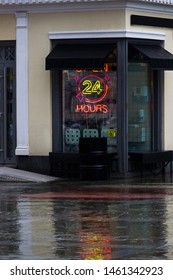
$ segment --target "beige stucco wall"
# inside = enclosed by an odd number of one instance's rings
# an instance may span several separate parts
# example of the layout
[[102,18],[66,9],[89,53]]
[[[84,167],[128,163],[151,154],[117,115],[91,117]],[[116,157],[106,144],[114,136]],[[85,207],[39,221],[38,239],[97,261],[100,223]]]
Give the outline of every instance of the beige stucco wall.
[[[29,127],[29,143],[30,155],[48,155],[52,148],[52,133],[51,86],[51,75],[50,71],[45,71],[45,58],[51,50],[50,41],[48,37],[49,32],[81,31],[114,30],[127,30],[153,32],[165,33],[165,41],[164,45],[167,50],[173,53],[173,35],[171,29],[154,27],[130,26],[130,15],[132,14],[153,16],[160,17],[166,17],[165,15],[140,12],[127,10],[128,11],[117,10],[119,11],[68,12],[66,13],[57,13],[29,14],[28,28],[29,44]],[[165,149],[173,149],[173,128],[172,123],[173,113],[173,96],[172,92],[173,84],[173,71],[165,71],[165,85],[164,108],[164,145]],[[0,34],[2,29],[0,25]]]
[[0,18],[0,40],[6,41],[4,40],[15,40],[16,38],[16,20],[15,15],[2,15],[1,13]]
[[67,13],[33,14],[29,14],[28,23],[29,63],[29,145],[30,155],[48,155],[52,148],[52,125],[51,121],[52,117],[51,104],[51,84],[50,71],[45,71],[45,58],[51,50],[50,41],[48,37],[48,33],[54,31],[60,32],[63,31],[77,31],[108,30],[120,30],[125,28],[125,23],[123,19],[125,14],[124,11],[119,10],[117,11],[113,11],[85,12]]

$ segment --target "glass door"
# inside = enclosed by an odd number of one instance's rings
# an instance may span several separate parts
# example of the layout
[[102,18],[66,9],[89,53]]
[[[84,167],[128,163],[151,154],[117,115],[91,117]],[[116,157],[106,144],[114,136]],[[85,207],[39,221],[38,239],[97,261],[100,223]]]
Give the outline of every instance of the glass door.
[[4,68],[3,64],[0,64],[0,163],[3,163],[4,161]]
[[10,163],[14,164],[15,162],[15,147],[16,143],[15,126],[15,93],[14,89],[15,85],[15,69],[13,65],[6,67],[5,65],[0,63],[0,164],[6,164]]
[[5,94],[5,112],[6,116],[4,125],[5,127],[5,136],[4,134],[5,140],[5,152],[4,157],[5,163],[15,163],[15,159],[16,137],[16,129],[15,131],[16,123],[16,108],[15,87],[15,68],[13,65],[6,67],[5,76],[6,81]]
[[0,46],[0,164],[15,164],[16,159],[15,155],[16,139],[16,105],[15,90],[16,86],[15,79],[15,46]]

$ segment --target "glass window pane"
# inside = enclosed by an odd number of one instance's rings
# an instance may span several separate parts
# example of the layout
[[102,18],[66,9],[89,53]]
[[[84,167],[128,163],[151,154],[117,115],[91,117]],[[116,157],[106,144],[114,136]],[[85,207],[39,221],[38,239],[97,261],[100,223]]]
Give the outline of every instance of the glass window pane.
[[128,117],[129,121],[128,126],[128,135],[129,151],[147,151],[151,150],[152,146],[152,136],[151,132],[152,118],[152,104],[153,100],[152,95],[152,85],[149,66],[145,63],[129,63],[129,71],[128,76],[129,74],[128,85],[129,94],[128,109]]
[[117,78],[116,71],[110,71],[106,69],[102,71],[69,70],[63,71],[63,152],[77,152],[79,147],[79,137],[107,137],[108,141],[108,151],[112,152],[116,151],[117,121],[116,105],[117,87]]

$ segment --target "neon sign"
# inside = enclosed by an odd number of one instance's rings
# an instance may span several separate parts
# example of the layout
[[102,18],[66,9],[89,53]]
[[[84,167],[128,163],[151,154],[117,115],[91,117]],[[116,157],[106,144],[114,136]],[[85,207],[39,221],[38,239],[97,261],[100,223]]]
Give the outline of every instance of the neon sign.
[[88,104],[84,104],[80,105],[76,105],[76,107],[75,112],[88,113],[94,113],[101,112],[105,114],[108,113],[109,109],[108,111],[108,106],[104,104],[97,104],[99,105],[94,104],[86,105]]
[[[98,70],[94,69],[93,68],[92,72],[96,72],[96,73],[100,72],[104,72],[102,71],[107,72],[109,71],[109,65],[111,64],[104,64],[104,68],[105,69],[101,70],[96,69]],[[79,73],[82,72],[87,72],[87,70],[79,69],[81,70],[77,70],[75,71]]]
[[[77,92],[76,97],[81,104],[82,105],[76,105],[75,113],[76,112],[92,113],[101,112],[105,114],[108,113],[109,110],[107,105],[105,104],[97,104],[103,101],[106,97],[109,89],[108,82],[110,80],[110,76],[106,73],[105,77],[104,78],[94,74],[89,75],[85,76],[80,79],[79,76],[75,76],[74,78],[77,83]],[[89,103],[91,104],[86,104]]]
[[[84,90],[83,88],[82,93],[86,95],[95,93],[99,95],[100,94],[103,92],[103,88],[101,88],[101,81],[99,80],[97,80],[94,82],[90,80],[86,80],[88,79],[84,80],[82,83],[82,86],[84,86]],[[86,88],[85,86],[86,84]]]

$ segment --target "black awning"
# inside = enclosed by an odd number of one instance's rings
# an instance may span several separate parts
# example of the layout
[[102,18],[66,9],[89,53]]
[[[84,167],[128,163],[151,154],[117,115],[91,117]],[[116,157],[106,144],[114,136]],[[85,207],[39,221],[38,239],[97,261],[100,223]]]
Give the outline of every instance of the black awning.
[[148,61],[149,65],[150,63],[151,68],[159,70],[173,70],[173,54],[172,54],[160,46],[158,45],[146,45],[134,44],[131,46],[138,50],[142,55],[143,53],[143,60]]
[[115,62],[116,56],[115,52],[114,54],[115,45],[111,44],[59,44],[55,46],[55,47],[49,54],[46,58],[46,70],[61,69],[97,69],[103,69],[105,63],[110,63]]

